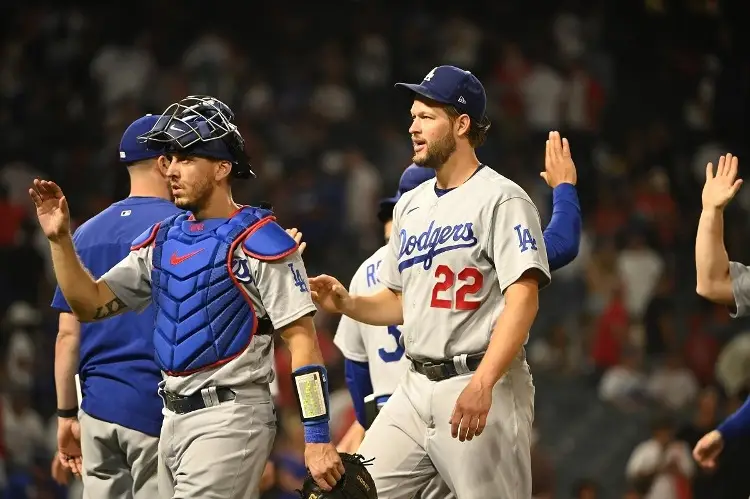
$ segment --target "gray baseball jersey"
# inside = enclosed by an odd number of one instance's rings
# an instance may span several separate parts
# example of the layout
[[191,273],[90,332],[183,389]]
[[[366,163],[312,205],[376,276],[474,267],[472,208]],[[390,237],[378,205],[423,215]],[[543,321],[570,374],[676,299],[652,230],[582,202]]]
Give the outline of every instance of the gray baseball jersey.
[[[373,326],[355,321],[347,316],[342,316],[335,336],[334,342],[346,358],[358,362],[368,362],[374,396],[389,395],[393,393],[408,366],[408,360],[404,355],[404,348],[399,342],[401,334],[401,326]],[[355,273],[351,281],[349,292],[354,295],[366,295],[380,291],[383,287],[378,278],[378,271],[384,256],[388,249],[387,245],[377,250],[374,254],[364,261]]]
[[735,318],[742,317],[750,315],[750,267],[744,265],[740,263],[731,261],[729,268],[733,294],[735,302],[735,307],[729,314]]
[[438,196],[435,191],[435,179],[428,181],[401,197],[394,209],[392,236],[380,270],[380,280],[385,286],[402,293],[404,316],[404,341],[407,354],[416,359],[445,359],[486,350],[496,321],[504,307],[504,291],[527,271],[535,268],[544,276],[539,288],[549,284],[550,274],[539,214],[526,192],[513,182],[487,167],[482,167],[461,187]]
[[[279,329],[316,310],[309,291],[301,289],[289,264],[299,271],[302,279],[307,281],[306,269],[298,252],[276,262],[264,262],[248,256],[238,247],[234,255],[232,271],[252,302],[258,317],[268,316],[275,329]],[[182,395],[189,395],[208,386],[223,386],[238,389],[253,384],[270,382],[273,378],[273,343],[270,335],[255,336],[246,350],[236,358],[220,366],[185,376],[165,376],[164,389]],[[116,295],[131,309],[141,311],[151,302],[152,247],[148,246],[131,252],[126,258],[101,277]]]

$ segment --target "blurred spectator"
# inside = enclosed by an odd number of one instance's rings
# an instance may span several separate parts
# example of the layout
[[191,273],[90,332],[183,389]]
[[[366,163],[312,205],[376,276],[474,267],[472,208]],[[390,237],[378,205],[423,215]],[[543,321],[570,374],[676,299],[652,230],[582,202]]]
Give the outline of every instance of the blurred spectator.
[[600,487],[595,480],[587,479],[581,479],[575,483],[572,489],[572,499],[599,499],[600,496],[599,491]]
[[694,472],[694,465],[691,454],[691,450],[685,442],[676,439],[674,435],[675,428],[672,421],[667,418],[656,420],[652,428],[652,437],[638,445],[631,455],[627,465],[626,474],[643,494],[645,499],[687,499],[691,498],[689,481]]
[[743,332],[738,334],[725,345],[721,351],[717,360],[716,369],[716,377],[729,397],[737,396],[741,391],[750,388],[750,344],[750,332]]
[[684,364],[681,352],[671,352],[649,376],[647,387],[650,396],[664,407],[671,410],[677,411],[687,408],[697,396],[699,388],[697,381],[694,375]]
[[674,287],[673,278],[666,272],[659,280],[653,296],[647,305],[643,320],[645,329],[645,353],[651,359],[659,358],[672,349],[676,348],[678,339],[674,324],[673,295]]
[[623,286],[624,298],[627,311],[634,318],[641,318],[645,311],[646,306],[651,299],[664,269],[664,261],[660,255],[646,244],[646,239],[642,233],[635,231],[628,234],[626,246],[619,254],[617,261],[617,267]]
[[623,354],[621,363],[609,368],[604,374],[599,385],[599,395],[603,401],[609,402],[623,409],[628,410],[639,408],[647,399],[647,379],[642,370],[642,355],[634,348],[627,348]]
[[[706,434],[715,429],[720,421],[718,414],[719,395],[715,388],[706,388],[701,391],[697,401],[697,407],[690,422],[682,427],[676,434],[677,439],[685,442],[692,450],[699,440]],[[719,485],[716,474],[697,467],[692,482],[693,499],[709,499]]]
[[689,331],[684,344],[684,356],[687,366],[692,370],[701,386],[706,386],[714,383],[714,371],[720,350],[720,345],[715,335],[710,334],[706,329],[707,326],[705,318],[700,314],[692,313],[689,319]]
[[596,321],[592,346],[592,359],[597,372],[601,376],[605,371],[618,365],[621,361],[623,349],[630,344],[629,332],[631,323],[625,305],[621,288],[615,288],[611,300]]
[[532,477],[532,499],[553,499],[555,492],[555,475],[554,464],[547,453],[541,446],[539,442],[539,430],[533,427],[532,432],[531,461]]

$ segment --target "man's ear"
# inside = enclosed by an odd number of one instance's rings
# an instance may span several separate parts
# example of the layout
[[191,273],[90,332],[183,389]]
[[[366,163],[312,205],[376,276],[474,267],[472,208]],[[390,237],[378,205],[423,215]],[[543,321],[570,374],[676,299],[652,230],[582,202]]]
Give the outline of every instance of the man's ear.
[[232,168],[232,163],[228,161],[218,161],[216,169],[215,177],[217,181],[224,179],[230,176]]
[[157,167],[161,175],[165,178],[167,177],[167,171],[171,162],[170,158],[164,155],[162,155],[157,158]]
[[456,134],[460,136],[464,136],[468,135],[471,123],[471,119],[467,114],[462,114],[455,119],[454,124]]

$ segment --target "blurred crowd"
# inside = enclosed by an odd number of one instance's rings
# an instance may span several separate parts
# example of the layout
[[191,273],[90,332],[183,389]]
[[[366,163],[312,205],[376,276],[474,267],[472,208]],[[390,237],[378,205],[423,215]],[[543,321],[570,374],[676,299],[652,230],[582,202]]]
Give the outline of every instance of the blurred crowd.
[[[187,94],[211,94],[234,108],[258,179],[235,186],[235,200],[245,203],[271,202],[283,226],[300,228],[308,245],[304,258],[311,276],[324,271],[347,282],[360,262],[383,243],[375,214],[379,198],[393,193],[402,170],[410,163],[408,97],[393,89],[394,81],[418,81],[438,64],[454,64],[478,74],[487,89],[492,127],[479,159],[526,188],[547,222],[552,194],[537,173],[543,169],[544,138],[553,129],[569,138],[577,168],[584,224],[580,253],[573,263],[553,275],[528,345],[530,366],[537,379],[538,442],[535,447],[535,489],[539,499],[616,497],[666,499],[749,497],[750,486],[740,463],[750,456],[750,443],[731,445],[714,475],[697,470],[689,451],[698,439],[743,400],[749,390],[750,326],[696,297],[693,250],[705,165],[729,150],[740,157],[741,176],[750,133],[750,44],[730,1],[692,0],[470,2],[452,7],[430,3],[340,2],[327,8],[311,2],[292,7],[279,3],[212,10],[176,0],[156,0],[146,10],[105,4],[84,7],[17,7],[5,10],[0,48],[0,328],[0,490],[13,499],[80,497],[80,481],[63,488],[50,479],[50,463],[56,447],[53,363],[57,318],[48,305],[55,285],[46,242],[38,230],[26,189],[37,175],[56,180],[65,191],[76,224],[127,194],[127,177],[115,154],[121,133],[130,122],[145,113],[156,113]],[[582,411],[601,406],[640,424],[627,456],[595,476],[587,475],[551,438],[574,427],[581,412],[565,417],[557,400],[586,400]],[[288,354],[280,344],[276,350],[279,427],[276,449],[263,478],[266,498],[293,498],[304,476],[303,439],[291,392]],[[343,380],[342,357],[331,341],[338,319],[321,313],[315,317],[332,382],[333,433],[340,436],[354,418]],[[742,240],[748,229],[750,191],[746,186],[727,210],[725,239],[731,259],[750,262],[750,247]],[[565,445],[576,447],[591,439],[603,455],[619,435],[588,432]],[[544,404],[545,385],[566,380],[565,388]]]

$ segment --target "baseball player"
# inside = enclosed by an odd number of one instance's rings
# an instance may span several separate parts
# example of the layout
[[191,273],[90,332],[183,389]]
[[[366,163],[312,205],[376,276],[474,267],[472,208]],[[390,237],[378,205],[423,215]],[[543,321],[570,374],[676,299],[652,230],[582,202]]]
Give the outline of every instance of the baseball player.
[[50,241],[54,267],[61,290],[78,321],[87,322],[111,317],[128,310],[141,311],[153,302],[156,314],[153,338],[155,358],[165,378],[159,385],[164,417],[159,443],[158,487],[161,498],[258,498],[259,482],[274,439],[276,417],[269,389],[272,374],[272,333],[279,330],[291,353],[294,379],[306,439],[305,463],[321,489],[330,490],[345,472],[340,458],[330,441],[328,422],[328,381],[311,316],[315,311],[296,241],[276,224],[270,210],[238,205],[232,200],[230,180],[253,177],[244,150],[244,141],[233,122],[233,112],[213,97],[191,96],[169,106],[152,130],[141,136],[142,140],[164,143],[171,161],[166,172],[177,207],[188,211],[159,222],[134,240],[129,255],[95,281],[80,263],[70,238],[67,202],[59,186],[49,181],[35,180],[31,193],[42,229]]
[[[87,498],[158,498],[156,473],[158,438],[162,422],[161,401],[156,392],[161,375],[153,359],[153,338],[154,308],[149,306],[142,314],[126,313],[107,321],[80,324],[58,287],[51,305],[60,312],[55,357],[55,376],[58,406],[58,444],[60,460],[75,473],[83,471],[84,493]],[[79,227],[73,237],[73,243],[84,266],[96,279],[129,254],[132,240],[153,224],[181,211],[172,204],[166,173],[168,161],[158,148],[149,149],[136,138],[154,127],[159,116],[147,115],[133,122],[123,134],[119,149],[120,161],[127,166],[131,184],[130,196],[115,203]],[[74,375],[80,376],[82,400],[79,412]],[[80,448],[76,439],[80,420]],[[81,453],[84,457],[81,470]]]
[[538,308],[538,293],[551,279],[538,211],[522,188],[479,162],[475,150],[484,140],[490,122],[485,118],[486,99],[483,87],[475,75],[452,66],[439,66],[428,73],[420,84],[401,84],[413,93],[411,133],[415,164],[436,170],[436,177],[400,197],[394,209],[392,234],[378,273],[383,289],[368,295],[351,295],[336,279],[325,275],[310,279],[314,301],[329,312],[342,313],[356,321],[378,326],[403,325],[403,344],[410,367],[366,434],[358,452],[374,460],[370,468],[381,498],[410,498],[438,474],[457,497],[531,497],[530,451],[534,388],[523,348]]
[[[338,446],[339,451],[354,452],[358,449],[367,428],[372,424],[374,417],[394,391],[409,364],[400,341],[402,335],[398,326],[381,327],[361,324],[343,315],[333,340],[345,357],[346,380],[354,403],[357,419]],[[551,132],[546,145],[545,168],[541,175],[553,189],[553,213],[549,225],[543,232],[551,271],[564,266],[576,257],[580,243],[581,213],[575,186],[577,179],[575,166],[572,160],[567,139],[560,140],[559,132]],[[434,170],[412,164],[402,174],[396,196],[381,200],[378,217],[384,226],[384,236],[387,243],[390,237],[393,208],[400,197],[436,175]],[[382,262],[387,244],[362,263],[354,275],[349,288],[349,294],[361,294],[377,292],[381,287],[377,275],[377,270]],[[437,476],[423,492],[422,497],[448,497],[451,493],[440,486],[443,482]]]
[[[708,163],[706,169],[706,178],[702,194],[702,203],[703,207],[698,226],[696,240],[696,262],[697,294],[711,301],[729,307],[731,317],[736,318],[750,315],[750,267],[734,261],[730,261],[724,244],[723,229],[723,213],[725,208],[738,191],[742,184],[742,180],[737,178],[738,170],[738,158],[730,154],[720,157],[716,171],[712,163]],[[715,429],[700,439],[693,451],[693,456],[700,465],[709,470],[714,469],[726,441],[738,438],[750,434],[750,397],[735,413],[730,416]]]

